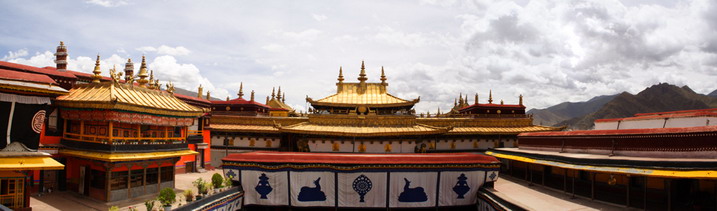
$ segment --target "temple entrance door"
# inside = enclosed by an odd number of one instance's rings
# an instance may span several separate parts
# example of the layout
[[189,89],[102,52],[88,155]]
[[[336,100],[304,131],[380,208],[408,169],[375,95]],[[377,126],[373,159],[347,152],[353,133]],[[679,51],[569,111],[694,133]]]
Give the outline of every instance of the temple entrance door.
[[86,170],[86,166],[80,166],[80,170],[79,168],[80,174],[80,178],[78,192],[83,195],[85,194],[85,185]]

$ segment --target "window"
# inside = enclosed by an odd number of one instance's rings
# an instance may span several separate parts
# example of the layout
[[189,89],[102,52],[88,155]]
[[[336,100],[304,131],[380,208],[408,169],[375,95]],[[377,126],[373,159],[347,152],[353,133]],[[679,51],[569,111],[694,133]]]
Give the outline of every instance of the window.
[[161,182],[173,181],[174,177],[174,166],[169,166],[165,167],[161,167]]
[[146,178],[146,184],[148,185],[153,184],[157,184],[159,176],[158,173],[158,168],[149,168],[147,169]]
[[105,189],[106,177],[106,175],[104,171],[101,171],[92,169],[90,173],[90,187],[98,189]]
[[111,189],[109,190],[115,190],[126,189],[127,187],[127,182],[128,172],[126,171],[120,171],[116,172],[112,172],[111,177],[110,185]]
[[144,170],[142,169],[136,169],[138,170],[133,170],[131,171],[130,180],[130,187],[138,187],[143,186],[144,174]]

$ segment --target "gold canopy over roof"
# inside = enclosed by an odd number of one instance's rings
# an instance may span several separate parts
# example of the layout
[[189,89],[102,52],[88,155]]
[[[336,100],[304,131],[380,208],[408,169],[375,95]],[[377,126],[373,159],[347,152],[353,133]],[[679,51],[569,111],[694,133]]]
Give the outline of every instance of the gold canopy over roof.
[[159,90],[140,87],[127,84],[109,82],[107,83],[95,83],[78,85],[72,89],[68,95],[61,96],[56,99],[56,104],[63,107],[117,110],[121,110],[159,115],[182,117],[196,117],[202,115],[202,110],[188,104],[169,93]]

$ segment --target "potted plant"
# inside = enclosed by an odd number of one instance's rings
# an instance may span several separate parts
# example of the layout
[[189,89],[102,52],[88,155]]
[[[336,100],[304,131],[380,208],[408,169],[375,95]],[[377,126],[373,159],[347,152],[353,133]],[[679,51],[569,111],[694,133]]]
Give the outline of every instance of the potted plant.
[[111,206],[109,209],[109,211],[119,211],[119,207],[115,206]]
[[161,203],[164,208],[165,211],[171,211],[171,207],[172,205],[176,200],[176,194],[172,188],[165,188],[161,190],[157,199]]
[[208,189],[207,188],[207,182],[202,179],[203,178],[199,178],[191,183],[196,187],[198,191],[198,195],[196,197],[197,200],[201,199],[203,194],[206,194]]
[[189,202],[193,201],[194,196],[193,195],[193,191],[190,189],[186,189],[185,191],[184,189],[183,195],[184,195],[187,202]]
[[224,187],[228,189],[232,187],[233,186],[232,179],[233,177],[231,176],[227,176],[229,177],[225,177],[224,180]]
[[208,191],[210,190],[212,186],[209,182],[205,182],[203,185],[203,194],[207,195]]
[[214,173],[212,176],[212,186],[214,187],[214,191],[215,193],[219,192],[219,188],[223,187],[223,177],[218,173]]
[[146,200],[144,203],[147,210],[148,211],[152,211],[155,204],[155,200],[151,199],[150,200]]

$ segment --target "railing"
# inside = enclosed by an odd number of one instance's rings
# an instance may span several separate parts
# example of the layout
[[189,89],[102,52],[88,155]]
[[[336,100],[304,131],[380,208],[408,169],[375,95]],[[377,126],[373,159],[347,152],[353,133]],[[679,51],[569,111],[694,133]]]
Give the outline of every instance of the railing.
[[202,130],[188,130],[188,136],[194,136],[192,135],[201,136],[202,134]]
[[183,137],[111,137],[107,136],[87,135],[83,135],[72,133],[66,132],[63,138],[70,140],[77,141],[97,143],[106,144],[160,144],[167,143],[178,144],[185,143],[186,139]]

